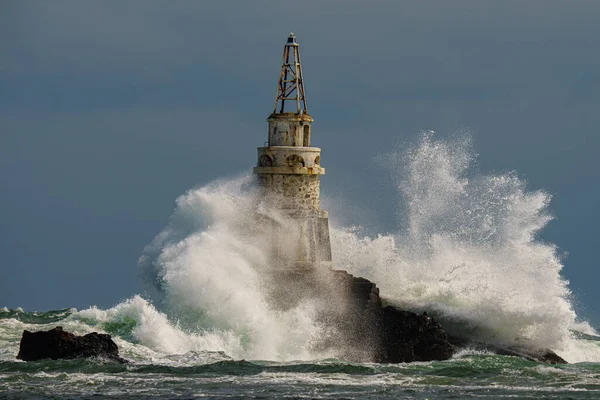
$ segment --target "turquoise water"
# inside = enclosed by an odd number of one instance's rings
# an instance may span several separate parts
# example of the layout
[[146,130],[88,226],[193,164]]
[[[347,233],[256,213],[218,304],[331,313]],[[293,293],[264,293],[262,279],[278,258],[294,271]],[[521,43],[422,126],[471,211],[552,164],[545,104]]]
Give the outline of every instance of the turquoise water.
[[[138,322],[133,319],[127,324],[80,318],[80,314],[74,310],[62,310],[39,313],[2,310],[0,314],[0,393],[3,398],[173,398],[180,397],[247,398],[337,398],[360,399],[405,398],[423,399],[432,398],[517,398],[600,399],[600,363],[581,363],[565,365],[548,365],[505,356],[465,351],[448,361],[390,365],[349,363],[334,359],[276,362],[264,360],[235,360],[223,352],[191,351],[181,354],[166,354],[155,351],[132,338]],[[105,329],[113,334],[121,350],[121,355],[131,360],[130,364],[122,365],[100,360],[83,360],[24,362],[15,360],[22,329],[48,329],[58,324],[78,333]],[[597,338],[586,337],[589,345]]]

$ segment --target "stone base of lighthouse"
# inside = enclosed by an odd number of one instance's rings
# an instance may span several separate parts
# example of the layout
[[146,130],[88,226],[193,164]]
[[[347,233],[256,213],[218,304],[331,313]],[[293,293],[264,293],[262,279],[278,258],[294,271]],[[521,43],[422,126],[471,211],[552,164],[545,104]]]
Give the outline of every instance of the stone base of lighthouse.
[[273,239],[270,245],[275,268],[281,270],[303,270],[329,267],[332,260],[329,233],[328,213],[320,208],[320,176],[325,170],[319,167],[313,168],[286,166],[280,167],[257,167],[253,170],[257,175],[261,194],[261,198],[267,210],[276,210],[277,217],[265,217],[263,228],[270,230],[269,234]]

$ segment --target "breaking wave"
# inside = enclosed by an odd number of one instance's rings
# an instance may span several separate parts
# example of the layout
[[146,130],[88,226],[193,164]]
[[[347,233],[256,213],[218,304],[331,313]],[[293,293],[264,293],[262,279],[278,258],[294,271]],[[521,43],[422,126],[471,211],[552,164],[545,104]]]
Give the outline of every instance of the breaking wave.
[[[335,267],[374,281],[386,301],[414,311],[426,310],[440,320],[451,334],[502,345],[519,345],[554,349],[569,361],[600,361],[596,332],[584,322],[578,322],[571,304],[568,283],[561,276],[562,262],[556,245],[540,241],[538,234],[552,218],[547,209],[551,198],[545,191],[530,191],[515,172],[483,175],[476,172],[476,159],[469,137],[441,140],[428,133],[408,149],[384,156],[380,161],[391,171],[399,196],[399,213],[407,221],[393,233],[374,236],[363,235],[361,227],[335,227],[336,209],[329,209],[332,219],[332,247]],[[4,343],[11,343],[1,354],[14,352],[21,332],[33,324],[53,326],[59,321],[65,328],[80,334],[98,330],[113,334],[126,357],[134,359],[170,360],[229,359],[293,360],[322,359],[331,356],[317,351],[313,345],[322,332],[315,318],[315,306],[307,300],[288,310],[273,310],[266,295],[267,289],[260,273],[270,261],[265,251],[270,237],[262,234],[253,215],[258,203],[251,176],[247,175],[235,179],[219,181],[191,190],[179,198],[167,226],[144,251],[139,261],[139,272],[148,286],[144,297],[136,296],[110,309],[61,310],[40,316],[18,310],[1,310]],[[591,337],[574,337],[573,329]]]
[[[256,228],[255,209],[260,206],[252,187],[253,180],[251,175],[228,181],[220,181],[189,192],[178,199],[176,209],[167,227],[145,250],[139,262],[142,275],[153,293],[155,302],[184,330],[200,336],[222,337],[220,346],[206,347],[207,350],[221,350],[237,358],[280,360],[295,359],[312,359],[320,356],[312,348],[312,342],[319,334],[320,329],[314,320],[315,309],[310,302],[304,302],[288,310],[274,310],[269,304],[265,283],[260,273],[269,261],[265,250],[270,237]],[[282,218],[272,214],[271,218]]]
[[572,338],[572,329],[594,331],[586,324],[576,324],[576,315],[572,307],[568,282],[561,277],[561,257],[555,245],[541,241],[537,236],[552,218],[548,210],[551,196],[543,191],[528,191],[525,182],[514,172],[486,175],[475,173],[476,158],[469,136],[462,136],[447,140],[435,139],[432,133],[425,133],[417,144],[402,152],[393,153],[381,158],[383,163],[391,172],[401,200],[401,209],[408,222],[406,228],[394,233],[372,237],[361,235],[361,227],[333,229],[332,244],[335,263],[353,273],[373,280],[380,288],[382,296],[390,302],[415,311],[426,310],[435,314],[451,334],[501,345],[514,345],[550,348],[558,351],[571,361],[581,361],[590,357],[594,360],[600,359],[597,347],[593,352],[579,351]]

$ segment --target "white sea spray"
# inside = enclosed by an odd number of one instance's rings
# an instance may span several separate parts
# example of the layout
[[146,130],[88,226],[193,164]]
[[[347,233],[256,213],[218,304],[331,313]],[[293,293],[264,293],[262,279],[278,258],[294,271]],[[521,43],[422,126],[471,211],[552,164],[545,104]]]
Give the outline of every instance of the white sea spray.
[[558,350],[568,358],[573,346],[571,330],[576,327],[576,316],[571,304],[568,283],[560,274],[563,266],[556,246],[539,240],[537,235],[551,219],[548,209],[550,195],[543,191],[528,191],[525,182],[513,172],[485,175],[476,173],[474,167],[475,157],[469,137],[463,135],[450,140],[437,140],[430,132],[422,135],[418,144],[382,158],[393,175],[401,201],[400,206],[409,226],[399,227],[396,233],[371,237],[360,235],[360,228],[340,228],[332,230],[332,246],[336,264],[377,283],[383,296],[391,302],[416,311],[425,310],[436,313],[450,328],[477,339],[502,345],[520,345]]
[[[414,146],[380,158],[393,175],[398,194],[398,210],[389,213],[401,214],[405,222],[390,234],[364,235],[360,227],[335,226],[336,208],[330,208],[333,255],[336,267],[375,281],[387,301],[412,310],[430,312],[450,330],[479,340],[504,345],[520,345],[555,349],[569,361],[600,361],[600,352],[595,342],[573,337],[572,329],[592,336],[597,334],[587,323],[578,321],[571,304],[568,283],[561,275],[561,256],[555,245],[541,241],[538,234],[551,219],[548,209],[551,197],[544,191],[531,191],[515,172],[488,174],[477,173],[472,145],[467,136],[441,141],[430,134],[424,134]],[[308,301],[286,311],[275,311],[269,305],[260,273],[269,261],[265,252],[267,236],[254,229],[255,220],[252,216],[258,204],[250,175],[222,180],[191,190],[179,198],[168,225],[144,251],[139,262],[140,271],[148,286],[145,296],[135,296],[106,311],[95,307],[80,311],[69,310],[70,316],[60,323],[67,329],[82,334],[97,330],[112,333],[129,357],[171,360],[175,353],[186,359],[196,359],[195,352],[221,352],[235,358],[272,360],[313,359],[328,356],[314,351],[312,344],[320,333],[313,306]],[[15,320],[3,320],[0,328],[9,335],[11,344],[28,325]]]
[[251,185],[252,177],[245,176],[229,181],[220,181],[188,192],[177,200],[177,207],[167,227],[145,251],[140,260],[140,268],[147,281],[153,283],[157,291],[155,297],[172,321],[177,321],[183,329],[199,337],[220,335],[224,338],[219,346],[200,346],[193,349],[221,350],[234,357],[280,360],[314,358],[318,356],[311,351],[311,344],[319,329],[314,322],[314,309],[309,302],[299,304],[291,310],[275,310],[269,306],[259,272],[268,261],[265,251],[267,237],[255,229],[254,211],[257,204]]

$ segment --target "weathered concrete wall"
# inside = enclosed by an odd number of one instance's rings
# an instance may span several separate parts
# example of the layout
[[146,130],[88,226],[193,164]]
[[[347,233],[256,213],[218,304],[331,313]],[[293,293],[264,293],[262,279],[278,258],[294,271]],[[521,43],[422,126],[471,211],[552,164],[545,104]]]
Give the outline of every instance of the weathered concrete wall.
[[327,213],[320,209],[320,177],[326,170],[320,166],[320,148],[310,146],[310,141],[312,117],[305,113],[272,113],[267,120],[269,124],[269,139],[268,146],[258,148],[258,163],[254,169],[261,191],[262,200],[267,207],[279,210],[289,221],[273,221],[266,217],[262,227],[271,230],[270,234],[273,238],[272,253],[279,268],[300,270],[318,268],[320,263],[331,263],[331,251]]
[[269,123],[269,146],[287,146],[310,147],[311,124],[314,120],[308,114],[286,113],[276,113],[270,115],[267,120]]
[[297,268],[302,269],[318,267],[320,262],[332,262],[329,233],[328,218],[327,212],[320,209],[320,174],[309,174],[307,168],[297,168],[286,166],[279,167],[259,167],[255,168],[261,192],[262,201],[269,207],[281,211],[289,220],[283,224],[273,221],[271,235],[274,239],[272,253],[276,259],[276,265],[282,268]]
[[273,239],[268,244],[267,250],[272,258],[270,264],[277,270],[311,270],[322,267],[329,268],[332,260],[327,212],[323,212],[319,215],[312,214],[306,215],[293,215],[283,221],[264,216],[260,222],[261,231]]
[[320,175],[297,174],[258,174],[258,178],[262,193],[262,198],[271,201],[272,205],[278,209],[289,211],[298,210],[311,210],[317,213],[320,209]]
[[300,261],[309,262],[331,262],[332,260],[328,221],[328,217],[317,217],[315,218],[304,218],[299,220],[302,240],[300,252]]

